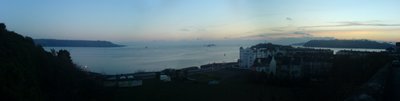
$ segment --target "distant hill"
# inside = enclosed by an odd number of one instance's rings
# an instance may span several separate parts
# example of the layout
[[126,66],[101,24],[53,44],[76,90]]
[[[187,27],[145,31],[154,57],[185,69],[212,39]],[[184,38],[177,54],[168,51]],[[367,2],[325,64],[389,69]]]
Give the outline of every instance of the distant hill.
[[298,46],[302,46],[307,42],[303,42],[301,43],[296,43],[290,45]]
[[82,40],[67,40],[49,39],[34,39],[35,44],[41,45],[45,47],[122,47],[125,45],[120,45],[112,43],[113,42],[105,41],[100,41]]
[[307,42],[302,46],[309,47],[320,47],[337,48],[360,48],[377,49],[386,49],[386,48],[394,46],[394,45],[388,43],[384,43],[368,40],[311,40]]

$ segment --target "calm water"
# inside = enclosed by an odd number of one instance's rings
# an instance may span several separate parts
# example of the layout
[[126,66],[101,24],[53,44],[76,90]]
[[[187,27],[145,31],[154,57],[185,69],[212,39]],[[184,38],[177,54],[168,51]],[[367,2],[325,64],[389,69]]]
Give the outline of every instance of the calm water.
[[127,47],[98,48],[88,47],[46,47],[46,50],[54,49],[58,50],[63,49],[70,51],[73,61],[79,65],[83,66],[87,66],[87,69],[91,71],[109,74],[124,73],[130,73],[140,71],[157,71],[162,70],[168,68],[181,68],[193,66],[199,66],[205,64],[217,62],[233,62],[238,60],[239,54],[239,48],[244,45],[232,44],[218,44],[214,47],[206,47],[205,44],[200,44],[192,43],[182,44],[170,43],[166,44],[162,43],[148,43],[146,44],[125,44]]
[[[162,70],[168,68],[183,68],[193,66],[199,66],[205,64],[217,62],[232,62],[236,61],[239,57],[239,46],[249,46],[254,43],[243,44],[225,43],[216,43],[216,47],[205,47],[206,44],[202,43],[127,43],[125,47],[100,48],[88,47],[46,47],[46,50],[54,49],[58,50],[63,49],[70,51],[73,61],[79,65],[84,67],[86,66],[88,70],[96,72],[109,74],[126,73],[130,73],[140,71],[157,71]],[[323,48],[326,49],[332,49],[335,53],[340,50],[374,51],[384,51],[381,49],[359,49],[337,48]]]
[[335,53],[341,50],[345,50],[360,51],[375,52],[381,52],[386,50],[384,49],[371,49],[357,48],[324,48],[318,47],[314,47],[312,48],[321,49],[330,49],[334,51],[334,53]]
[[[329,49],[334,51],[334,55],[335,54],[339,51],[341,50],[345,50],[360,51],[375,52],[381,52],[386,50],[384,49],[372,49],[358,48],[332,48],[318,47],[304,47],[306,48],[322,49]],[[296,47],[302,47],[304,46],[293,46]]]

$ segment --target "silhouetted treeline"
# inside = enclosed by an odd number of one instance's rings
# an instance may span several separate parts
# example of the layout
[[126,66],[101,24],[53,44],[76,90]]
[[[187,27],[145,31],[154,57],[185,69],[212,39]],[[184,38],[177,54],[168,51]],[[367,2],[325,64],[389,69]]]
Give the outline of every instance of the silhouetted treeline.
[[99,41],[81,40],[65,40],[47,39],[35,39],[34,42],[39,45],[41,45],[45,47],[121,47],[124,45],[118,45],[108,41]]
[[330,99],[328,101],[342,101],[348,97],[349,97],[355,92],[364,84],[370,80],[373,75],[377,73],[378,70],[382,68],[386,65],[391,62],[392,58],[384,53],[370,53],[364,56],[344,55],[336,55],[334,58],[334,65],[330,75],[327,80],[324,84],[320,85],[320,88],[316,89],[317,93],[316,92],[317,99]]
[[338,48],[362,48],[379,49],[385,49],[394,46],[394,45],[387,43],[380,43],[375,41],[365,40],[312,40],[305,43],[304,46],[309,47],[321,47]]
[[8,31],[3,23],[0,23],[0,96],[0,100],[3,101],[76,101],[99,100],[96,97],[102,94],[100,83],[96,83],[96,80],[92,78],[89,74],[80,68],[72,62],[69,52],[65,50],[53,51],[53,53],[47,52],[40,46],[36,46],[31,38],[22,36],[12,31]]

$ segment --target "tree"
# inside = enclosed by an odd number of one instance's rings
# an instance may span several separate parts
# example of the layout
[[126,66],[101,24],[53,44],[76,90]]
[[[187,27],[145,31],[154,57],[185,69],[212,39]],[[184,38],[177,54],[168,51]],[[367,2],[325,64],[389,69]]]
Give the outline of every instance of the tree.
[[100,84],[96,83],[96,79],[92,79],[88,72],[84,71],[74,64],[71,59],[70,54],[67,50],[60,50],[57,55],[47,52],[40,46],[36,46],[31,38],[22,36],[12,31],[8,31],[3,23],[0,23],[0,96],[1,94],[0,101],[73,101],[84,101],[97,99],[102,101],[106,99],[96,98],[96,95],[100,93]]

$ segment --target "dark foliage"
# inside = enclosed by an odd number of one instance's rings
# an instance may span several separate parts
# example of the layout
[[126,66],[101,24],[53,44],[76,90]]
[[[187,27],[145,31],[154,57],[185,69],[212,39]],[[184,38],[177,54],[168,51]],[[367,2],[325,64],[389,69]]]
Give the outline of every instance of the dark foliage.
[[57,52],[53,51],[54,53],[47,52],[40,46],[35,45],[32,38],[22,36],[14,32],[7,30],[4,24],[0,23],[0,88],[0,100],[3,101],[79,101],[96,100],[96,96],[101,94],[100,90],[101,86],[87,73],[74,64],[72,62],[69,51],[61,50]]
[[[369,55],[363,56],[341,55],[336,55],[333,61],[334,62],[334,66],[332,70],[329,74],[330,76],[328,77],[326,82],[321,83],[317,84],[314,90],[314,96],[316,100],[327,99],[331,101],[336,101],[345,99],[351,96],[355,92],[364,84],[370,80],[373,75],[377,73],[378,70],[382,68],[392,60],[390,57],[383,53],[370,53]],[[312,96],[306,96],[307,98]]]
[[270,49],[279,48],[277,47],[282,48],[291,48],[291,46],[285,46],[277,45],[270,43],[261,43],[259,44],[258,44],[254,46],[250,47],[253,48],[266,48]]

